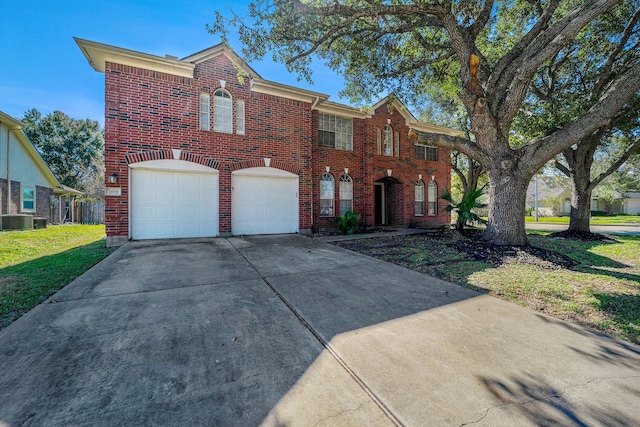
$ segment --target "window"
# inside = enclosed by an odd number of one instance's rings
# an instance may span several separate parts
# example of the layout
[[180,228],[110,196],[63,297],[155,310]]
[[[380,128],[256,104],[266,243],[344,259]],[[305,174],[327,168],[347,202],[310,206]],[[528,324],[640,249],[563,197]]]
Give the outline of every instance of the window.
[[241,135],[245,135],[245,100],[236,100],[236,133]]
[[22,187],[21,194],[21,203],[23,212],[35,212],[35,189],[32,187]]
[[352,178],[348,175],[344,174],[340,176],[340,185],[339,189],[340,203],[340,215],[344,215],[348,211],[353,211],[353,185]]
[[328,173],[322,175],[320,182],[320,216],[334,216],[334,179],[332,175]]
[[230,93],[223,89],[219,89],[214,92],[214,102],[213,109],[214,107],[213,115],[214,117],[213,130],[217,132],[229,133],[233,133],[233,114],[232,110],[233,108],[232,99]]
[[437,161],[437,147],[425,146],[426,145],[415,144],[415,157],[416,159],[432,161]]
[[427,194],[428,208],[427,214],[430,216],[434,216],[437,215],[437,184],[433,180],[429,182]]
[[210,95],[206,93],[200,93],[200,130],[210,131]]
[[424,198],[425,194],[425,188],[423,180],[417,180],[415,187],[415,216],[423,216],[425,212]]
[[395,157],[399,157],[400,151],[400,136],[398,132],[395,132]]
[[318,117],[318,127],[319,131],[318,138],[318,146],[353,151],[353,121],[354,120],[320,113]]
[[393,156],[393,132],[392,127],[388,125],[384,127],[384,131],[383,152],[385,156]]

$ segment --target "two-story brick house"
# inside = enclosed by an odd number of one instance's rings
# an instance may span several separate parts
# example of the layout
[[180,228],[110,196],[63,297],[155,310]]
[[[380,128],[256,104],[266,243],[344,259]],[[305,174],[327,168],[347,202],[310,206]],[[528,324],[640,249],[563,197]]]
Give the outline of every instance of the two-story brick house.
[[106,229],[109,244],[117,244],[128,239],[203,237],[235,234],[305,233],[314,228],[334,228],[335,218],[349,209],[359,213],[364,226],[386,225],[429,226],[448,224],[450,217],[437,195],[450,186],[450,150],[414,144],[408,137],[410,128],[455,135],[461,132],[418,122],[396,98],[385,99],[368,111],[330,102],[327,95],[265,80],[226,46],[221,44],[182,59],[151,55],[80,39],[75,39],[92,68],[105,74],[105,137]]

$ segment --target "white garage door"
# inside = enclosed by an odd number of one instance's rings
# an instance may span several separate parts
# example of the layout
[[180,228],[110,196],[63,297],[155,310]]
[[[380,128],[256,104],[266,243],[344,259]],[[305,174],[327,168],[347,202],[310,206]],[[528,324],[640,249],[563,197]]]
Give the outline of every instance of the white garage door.
[[[136,168],[132,164],[130,188],[130,211],[131,239],[138,239],[212,237],[218,235],[218,174],[215,170],[187,162],[172,160],[160,160],[136,164],[144,168]],[[173,168],[163,170],[146,168],[159,165],[168,167],[173,164]],[[175,170],[180,166],[195,170]]]
[[289,172],[273,168],[261,167],[240,170],[232,173],[232,231],[233,235],[248,234],[263,234],[294,233],[299,231],[298,215],[299,210],[298,195],[298,176]]
[[640,200],[636,199],[626,199],[626,213],[637,215],[640,214]]

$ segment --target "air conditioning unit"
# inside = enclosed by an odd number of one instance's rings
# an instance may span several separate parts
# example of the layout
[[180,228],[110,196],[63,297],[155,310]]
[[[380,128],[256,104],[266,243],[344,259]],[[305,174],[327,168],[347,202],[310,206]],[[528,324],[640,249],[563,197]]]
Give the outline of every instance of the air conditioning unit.
[[10,215],[2,215],[2,230],[25,230],[34,228],[33,216],[24,214],[14,214]]

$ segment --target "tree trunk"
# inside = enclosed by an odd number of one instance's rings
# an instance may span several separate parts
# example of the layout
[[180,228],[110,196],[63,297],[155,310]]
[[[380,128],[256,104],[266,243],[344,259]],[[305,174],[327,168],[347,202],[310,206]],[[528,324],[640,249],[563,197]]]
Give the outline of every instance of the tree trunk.
[[511,172],[506,172],[501,169],[488,170],[490,187],[489,194],[490,199],[488,223],[484,238],[495,244],[502,245],[524,246],[528,244],[524,223],[526,195],[530,177],[521,177]]
[[572,201],[571,205],[569,231],[590,232],[590,225],[591,203],[592,189],[588,177],[575,173],[571,175],[572,185]]

